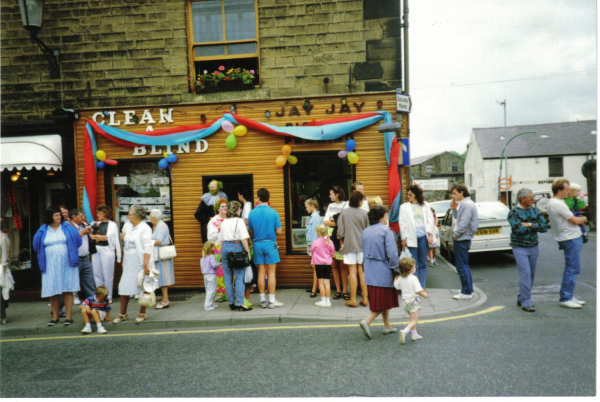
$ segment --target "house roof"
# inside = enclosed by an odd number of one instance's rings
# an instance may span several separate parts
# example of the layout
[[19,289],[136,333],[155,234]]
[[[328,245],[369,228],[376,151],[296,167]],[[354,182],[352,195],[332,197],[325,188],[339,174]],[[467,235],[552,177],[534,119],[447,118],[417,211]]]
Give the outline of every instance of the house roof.
[[521,132],[534,131],[536,135],[526,134],[514,139],[506,149],[505,153],[506,157],[529,157],[542,156],[588,154],[597,149],[597,136],[590,133],[596,131],[597,120],[548,124],[513,126],[506,128],[506,136],[504,127],[488,128],[477,128],[473,129],[483,159],[499,158],[505,145],[505,140],[500,137],[509,139]]
[[440,152],[433,154],[418,157],[412,158],[411,157],[410,166],[412,166],[419,165],[435,157],[444,153],[445,151],[444,152]]

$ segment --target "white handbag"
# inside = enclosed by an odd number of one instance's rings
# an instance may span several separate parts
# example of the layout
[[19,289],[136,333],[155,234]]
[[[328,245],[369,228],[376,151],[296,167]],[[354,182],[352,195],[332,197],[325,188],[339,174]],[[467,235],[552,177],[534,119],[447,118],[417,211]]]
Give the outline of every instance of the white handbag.
[[402,251],[399,257],[399,259],[400,261],[405,258],[412,258],[412,256],[408,248],[409,247],[405,247]]
[[139,295],[138,301],[140,305],[141,306],[146,307],[150,307],[155,305],[156,303],[156,297],[154,292],[147,293],[143,292],[142,291]]
[[159,247],[159,259],[162,260],[166,260],[175,258],[177,255],[175,246],[173,243],[171,236],[169,236],[171,243],[170,245],[162,246]]

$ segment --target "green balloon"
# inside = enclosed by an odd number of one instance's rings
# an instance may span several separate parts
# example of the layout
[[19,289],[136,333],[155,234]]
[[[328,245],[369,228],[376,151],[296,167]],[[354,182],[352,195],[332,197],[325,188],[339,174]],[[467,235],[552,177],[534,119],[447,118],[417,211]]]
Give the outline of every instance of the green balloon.
[[226,147],[231,150],[233,150],[237,145],[237,141],[236,137],[232,132],[227,138],[225,142]]
[[293,155],[289,155],[287,156],[287,160],[291,165],[295,165],[298,161],[297,157]]

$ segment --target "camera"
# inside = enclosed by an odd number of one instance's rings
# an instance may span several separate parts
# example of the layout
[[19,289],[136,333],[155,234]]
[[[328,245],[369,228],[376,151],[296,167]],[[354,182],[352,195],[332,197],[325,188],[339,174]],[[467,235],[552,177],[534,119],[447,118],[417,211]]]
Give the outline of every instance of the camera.
[[99,230],[99,226],[95,223],[91,224],[91,225],[86,223],[85,226],[85,228],[90,228],[95,231],[98,231]]

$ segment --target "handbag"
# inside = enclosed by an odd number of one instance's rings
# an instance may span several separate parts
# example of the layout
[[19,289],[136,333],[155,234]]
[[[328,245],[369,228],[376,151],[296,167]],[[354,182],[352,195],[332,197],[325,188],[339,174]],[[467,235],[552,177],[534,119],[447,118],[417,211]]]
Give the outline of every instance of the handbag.
[[170,245],[160,246],[159,249],[159,259],[162,260],[172,259],[176,257],[177,255],[175,245],[173,243],[171,236],[169,235],[170,240],[171,244]]
[[253,278],[253,271],[251,265],[248,265],[245,269],[244,278],[244,282],[245,284],[249,284],[252,282]]
[[143,292],[142,291],[139,295],[138,301],[141,307],[150,307],[155,305],[156,303],[156,297],[154,292],[147,293]]
[[[248,253],[244,249],[240,252],[230,252],[227,256],[227,260],[229,268],[237,269],[241,268],[245,268],[250,265]],[[240,218],[239,217],[234,230],[234,238],[235,235]]]
[[405,258],[412,258],[412,256],[408,248],[409,247],[405,247],[402,251],[399,257],[400,261]]

